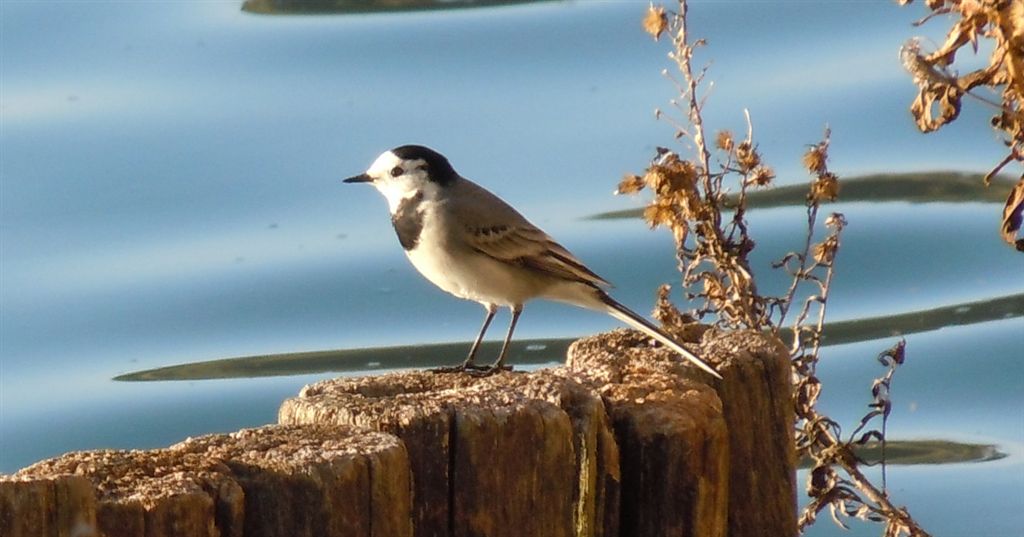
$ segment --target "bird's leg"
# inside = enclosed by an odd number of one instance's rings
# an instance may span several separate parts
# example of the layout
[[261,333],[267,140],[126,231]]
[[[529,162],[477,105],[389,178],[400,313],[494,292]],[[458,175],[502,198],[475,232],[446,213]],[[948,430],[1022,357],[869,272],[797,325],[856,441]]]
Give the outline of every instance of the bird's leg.
[[498,358],[494,363],[485,370],[485,374],[492,374],[504,370],[511,370],[512,366],[505,366],[505,360],[507,355],[514,330],[523,308],[522,304],[518,304],[511,307],[512,316],[508,331]]
[[485,307],[487,312],[481,329],[466,358],[462,365],[462,369],[476,369],[480,367],[475,365],[475,356],[490,324],[498,309],[496,305],[488,303]]
[[485,304],[486,314],[483,324],[478,335],[470,349],[467,357],[463,363],[459,366],[439,367],[431,370],[435,372],[459,372],[467,370],[485,369],[485,367],[475,365],[475,356],[487,330],[491,322],[497,311],[497,306],[493,304]]

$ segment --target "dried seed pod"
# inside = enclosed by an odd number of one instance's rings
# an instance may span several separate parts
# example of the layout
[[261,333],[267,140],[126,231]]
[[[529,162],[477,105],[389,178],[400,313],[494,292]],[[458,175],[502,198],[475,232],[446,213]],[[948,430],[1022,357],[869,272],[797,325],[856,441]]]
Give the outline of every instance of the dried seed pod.
[[762,186],[766,186],[770,184],[775,177],[774,171],[769,166],[759,166],[751,172],[747,181],[747,185]]
[[618,186],[614,194],[632,194],[640,191],[646,186],[643,178],[634,174],[626,174]]
[[664,7],[651,5],[648,10],[642,22],[644,30],[652,36],[656,40],[660,39],[661,34],[667,30],[668,26],[668,21]]
[[739,165],[741,171],[746,174],[752,170],[760,164],[761,158],[756,149],[751,143],[750,141],[742,141],[737,148],[737,162]]
[[722,130],[717,133],[716,140],[716,147],[722,150],[731,152],[734,148],[735,144],[732,133],[727,130]]
[[838,178],[834,173],[825,173],[820,176],[812,183],[811,190],[808,197],[809,201],[816,204],[825,201],[834,201],[838,196],[840,188]]

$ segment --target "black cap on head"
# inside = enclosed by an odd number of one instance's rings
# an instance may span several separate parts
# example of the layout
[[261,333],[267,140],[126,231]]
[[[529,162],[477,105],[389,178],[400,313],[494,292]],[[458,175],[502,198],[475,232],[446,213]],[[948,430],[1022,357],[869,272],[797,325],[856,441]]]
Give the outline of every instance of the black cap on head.
[[454,181],[458,176],[446,157],[435,151],[427,147],[419,145],[404,145],[393,149],[390,151],[402,160],[422,160],[426,162],[427,171],[430,180],[439,184],[444,185]]

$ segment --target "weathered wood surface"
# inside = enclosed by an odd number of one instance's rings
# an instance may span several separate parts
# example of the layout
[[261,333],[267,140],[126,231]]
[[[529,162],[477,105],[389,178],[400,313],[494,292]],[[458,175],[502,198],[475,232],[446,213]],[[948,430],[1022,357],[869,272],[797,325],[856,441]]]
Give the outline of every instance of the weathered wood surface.
[[646,345],[647,339],[634,331],[621,330],[609,334],[577,341],[570,348],[567,368],[601,394],[611,417],[621,453],[622,469],[621,535],[640,536],[725,536],[726,531],[729,460],[728,434],[722,412],[722,405],[714,389],[697,379],[711,379],[704,374],[683,364],[677,354],[666,349],[651,349]]
[[719,371],[725,379],[715,385],[723,404],[723,411],[729,434],[731,473],[729,487],[729,537],[797,536],[796,456],[794,438],[795,417],[792,396],[792,371],[787,351],[780,341],[741,332],[713,335],[703,350],[720,364]]
[[[644,349],[644,338],[634,331],[620,330],[576,341],[570,348],[566,367],[589,382],[604,395],[619,436],[624,468],[623,535],[727,535],[731,537],[796,536],[795,451],[793,441],[793,414],[790,368],[787,350],[775,339],[752,332],[703,332],[702,345],[692,349],[715,366],[725,380],[714,380],[666,349]],[[663,413],[674,417],[658,432],[657,419],[648,430],[638,421],[649,414],[636,407],[640,399],[649,410],[653,404],[664,406]],[[647,461],[647,448],[663,441],[663,433],[678,437],[660,449],[663,454],[680,462]],[[666,476],[653,484],[661,489],[651,490],[642,476],[658,477],[659,467]],[[721,472],[727,473],[727,487],[713,480]],[[667,497],[674,503],[672,509],[656,504]],[[631,488],[630,479],[637,479],[642,486]],[[636,490],[641,494],[630,499],[630,490]],[[725,454],[725,460],[717,459],[715,453]],[[668,455],[673,449],[683,453]],[[635,472],[627,464],[638,465]]]
[[7,537],[86,537],[95,534],[96,522],[96,504],[91,483],[83,477],[71,475],[40,477],[11,477],[0,480],[0,535]]
[[[138,537],[207,536],[212,537],[259,536],[303,537],[350,536],[378,537],[411,535],[409,474],[405,447],[390,435],[347,427],[294,427],[270,426],[226,435],[214,435],[191,439],[165,449],[76,452],[30,466],[8,479],[0,480],[0,527],[2,535]],[[37,497],[39,490],[70,491],[80,510],[71,516],[72,504],[59,501],[39,501],[26,505],[25,498]]]
[[413,371],[375,377],[330,380],[309,386],[296,398],[284,402],[279,417],[282,423],[344,424],[365,426],[396,434],[408,448],[413,477],[416,536],[501,536],[538,535],[553,536],[616,535],[619,476],[619,457],[600,398],[580,384],[551,370],[525,374],[509,373],[479,379],[462,374]]
[[565,367],[481,378],[460,374],[409,371],[374,377],[339,379],[313,384],[281,406],[278,426],[191,439],[162,450],[77,452],[33,465],[13,476],[0,477],[0,534],[4,536],[288,536],[461,537],[465,536],[684,537],[795,535],[796,508],[790,372],[786,350],[773,340],[752,333],[704,334],[698,353],[718,368],[725,380],[716,381],[665,349],[655,348],[636,332],[621,330],[575,342]]

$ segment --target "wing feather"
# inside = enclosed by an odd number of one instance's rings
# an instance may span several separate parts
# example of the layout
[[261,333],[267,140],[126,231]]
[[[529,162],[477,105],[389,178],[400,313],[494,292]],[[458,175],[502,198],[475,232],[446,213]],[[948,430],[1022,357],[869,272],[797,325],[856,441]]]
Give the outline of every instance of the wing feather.
[[590,270],[570,252],[543,231],[531,223],[517,211],[492,193],[470,181],[464,179],[456,186],[462,191],[451,199],[456,200],[459,219],[463,224],[462,232],[465,243],[478,252],[501,261],[531,269],[562,279],[577,281],[597,287],[611,286],[608,282]]
[[567,250],[540,230],[532,226],[503,226],[499,229],[489,228],[466,228],[467,242],[476,250],[488,256],[501,261],[533,269],[563,279],[573,280],[596,286],[609,286],[607,282],[584,265]]

